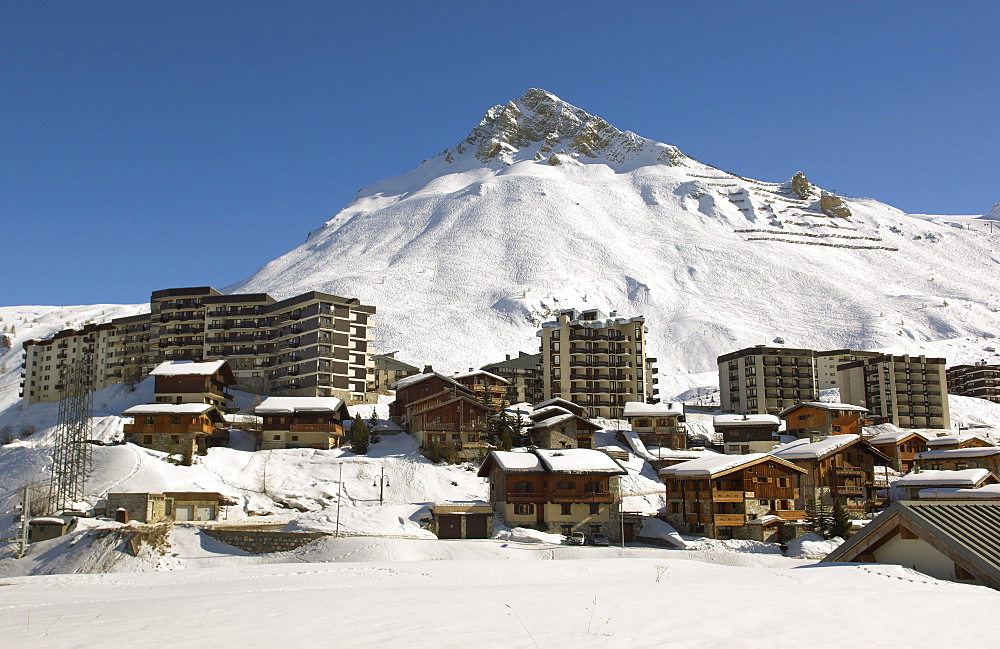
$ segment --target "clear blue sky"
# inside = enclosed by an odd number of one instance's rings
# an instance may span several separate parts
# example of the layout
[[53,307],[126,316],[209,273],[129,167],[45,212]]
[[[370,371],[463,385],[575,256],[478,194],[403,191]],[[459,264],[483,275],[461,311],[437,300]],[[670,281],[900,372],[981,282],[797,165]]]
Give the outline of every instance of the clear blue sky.
[[697,159],[749,177],[781,181],[802,169],[812,181],[850,196],[871,196],[911,212],[982,214],[1000,199],[998,17],[995,2],[450,2],[171,2],[3,2],[0,6],[0,230],[2,241],[0,305],[143,302],[154,288],[193,285],[226,286],[294,247],[351,200],[360,187],[403,172],[461,140],[491,106],[519,96],[530,87],[541,87],[623,129],[672,144]]

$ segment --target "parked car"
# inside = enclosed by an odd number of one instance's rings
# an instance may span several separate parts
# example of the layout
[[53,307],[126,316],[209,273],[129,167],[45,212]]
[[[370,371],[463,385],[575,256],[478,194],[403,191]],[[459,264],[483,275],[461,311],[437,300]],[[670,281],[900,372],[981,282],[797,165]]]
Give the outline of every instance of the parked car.
[[609,546],[609,540],[606,534],[596,533],[591,536],[591,541],[594,546]]
[[573,532],[568,538],[568,543],[571,545],[585,545],[586,541],[586,537],[584,533],[579,531],[577,532]]

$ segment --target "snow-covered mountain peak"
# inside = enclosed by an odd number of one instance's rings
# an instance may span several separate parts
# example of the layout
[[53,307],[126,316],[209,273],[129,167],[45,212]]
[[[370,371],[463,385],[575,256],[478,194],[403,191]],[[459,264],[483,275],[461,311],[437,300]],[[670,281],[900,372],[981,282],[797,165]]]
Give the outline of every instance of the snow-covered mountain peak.
[[604,120],[566,102],[548,91],[531,88],[521,97],[489,109],[480,123],[463,142],[443,154],[447,163],[470,154],[481,163],[499,162],[507,165],[523,161],[544,162],[553,165],[576,161],[587,163],[606,163],[617,171],[645,164],[680,165],[685,158],[677,148],[639,136],[629,131],[621,131]]

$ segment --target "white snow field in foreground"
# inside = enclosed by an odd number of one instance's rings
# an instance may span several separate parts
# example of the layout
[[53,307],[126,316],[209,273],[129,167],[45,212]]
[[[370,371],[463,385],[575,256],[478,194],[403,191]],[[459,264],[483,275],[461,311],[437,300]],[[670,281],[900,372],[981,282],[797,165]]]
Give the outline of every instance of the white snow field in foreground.
[[[776,557],[755,567],[731,567],[681,559],[688,553],[652,550],[656,558],[547,560],[541,561],[470,560],[253,565],[151,573],[10,578],[0,581],[0,638],[5,649],[36,647],[182,647],[186,649],[236,647],[658,647],[821,647],[987,646],[996,629],[991,613],[1000,605],[1000,594],[988,589],[937,581],[897,566],[814,566]],[[496,549],[496,542],[395,541],[412,545],[417,556],[423,547]],[[352,547],[381,543],[372,539],[344,539],[324,547],[350,553]],[[527,553],[522,558],[560,558],[560,548]],[[569,556],[612,556],[607,550],[581,548]]]

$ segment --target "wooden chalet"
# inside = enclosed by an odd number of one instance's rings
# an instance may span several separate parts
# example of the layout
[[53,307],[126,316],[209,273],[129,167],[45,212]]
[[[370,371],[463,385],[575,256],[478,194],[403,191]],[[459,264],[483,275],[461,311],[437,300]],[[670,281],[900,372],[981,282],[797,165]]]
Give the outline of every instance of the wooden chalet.
[[568,535],[579,530],[588,534],[603,533],[613,540],[620,540],[621,533],[619,476],[627,474],[622,465],[599,450],[588,449],[571,449],[559,450],[537,449],[530,452],[493,451],[485,459],[478,475],[489,479],[490,503],[496,513],[502,516],[509,526],[532,527],[543,531]]
[[207,403],[223,409],[232,396],[227,390],[238,382],[227,361],[222,360],[200,362],[194,361],[165,361],[152,370],[149,375],[155,377],[154,394],[154,401],[158,403]]
[[481,458],[490,447],[486,439],[488,409],[481,402],[471,387],[432,371],[427,368],[423,373],[405,378],[395,384],[396,400],[390,405],[390,413],[393,421],[402,426],[417,439],[425,454],[435,451],[449,451],[457,459],[469,460]]
[[735,455],[753,453],[768,453],[779,443],[778,432],[780,425],[780,420],[776,415],[762,414],[725,414],[713,416],[713,429],[722,435],[725,453]]
[[947,494],[956,490],[975,490],[987,485],[994,485],[1000,482],[991,472],[985,469],[977,468],[953,471],[949,470],[940,470],[916,471],[903,476],[894,484],[895,488],[905,490],[908,500],[916,500],[936,497],[935,492]]
[[351,418],[346,405],[341,399],[334,397],[272,397],[267,398],[254,409],[256,414],[262,417],[260,448],[264,449],[311,448],[324,450],[341,446],[346,439],[344,423]]
[[803,480],[803,495],[806,502],[812,501],[819,504],[831,504],[836,497],[847,509],[858,512],[869,511],[884,502],[880,490],[888,488],[884,471],[876,475],[875,466],[890,466],[892,460],[858,435],[841,434],[830,436],[815,442],[801,439],[778,448],[772,452],[776,456],[789,461],[806,470]]
[[907,473],[914,468],[916,455],[926,450],[927,435],[922,431],[910,429],[899,429],[891,424],[884,424],[877,427],[875,435],[868,438],[868,442],[876,449],[891,459],[891,467],[900,473]]
[[225,446],[228,442],[228,430],[222,427],[224,423],[222,414],[216,406],[204,403],[161,403],[137,405],[124,411],[123,415],[132,417],[134,422],[124,425],[125,441],[166,453],[187,456],[205,453],[210,446]]
[[452,376],[453,380],[470,389],[481,403],[489,403],[491,412],[499,413],[507,404],[506,396],[510,383],[507,379],[483,370],[470,370],[469,372]]
[[[536,407],[528,417],[531,422],[528,431],[531,438],[531,444],[539,448],[549,449],[572,448],[593,448],[593,433],[602,428],[598,425],[560,405],[548,405],[543,407]],[[577,412],[583,412],[581,407]]]
[[957,433],[947,434],[943,431],[928,431],[926,445],[927,450],[943,450],[973,448],[986,448],[995,446],[995,444],[984,437],[971,433]]
[[809,438],[814,440],[831,435],[848,434],[860,435],[862,426],[861,419],[868,412],[867,408],[851,404],[818,402],[803,402],[782,410],[778,416],[786,421],[785,434],[801,438]]
[[799,534],[795,523],[806,516],[802,499],[801,480],[807,471],[792,463],[769,454],[756,453],[743,455],[707,454],[703,457],[660,469],[659,474],[666,488],[666,520],[680,532],[720,539],[734,538],[777,542],[789,540]]
[[901,501],[895,503],[823,559],[821,563],[842,562],[857,562],[902,565],[939,579],[981,585],[1000,590],[1000,502],[918,501]]
[[687,449],[687,434],[684,425],[685,416],[683,403],[675,402],[652,404],[641,402],[626,402],[624,405],[623,418],[629,421],[632,430],[636,433],[646,446],[664,447],[671,449]]
[[978,468],[985,468],[995,475],[1000,475],[1000,447],[996,446],[987,447],[975,447],[927,450],[916,455],[915,460],[916,466],[923,470],[960,470]]

